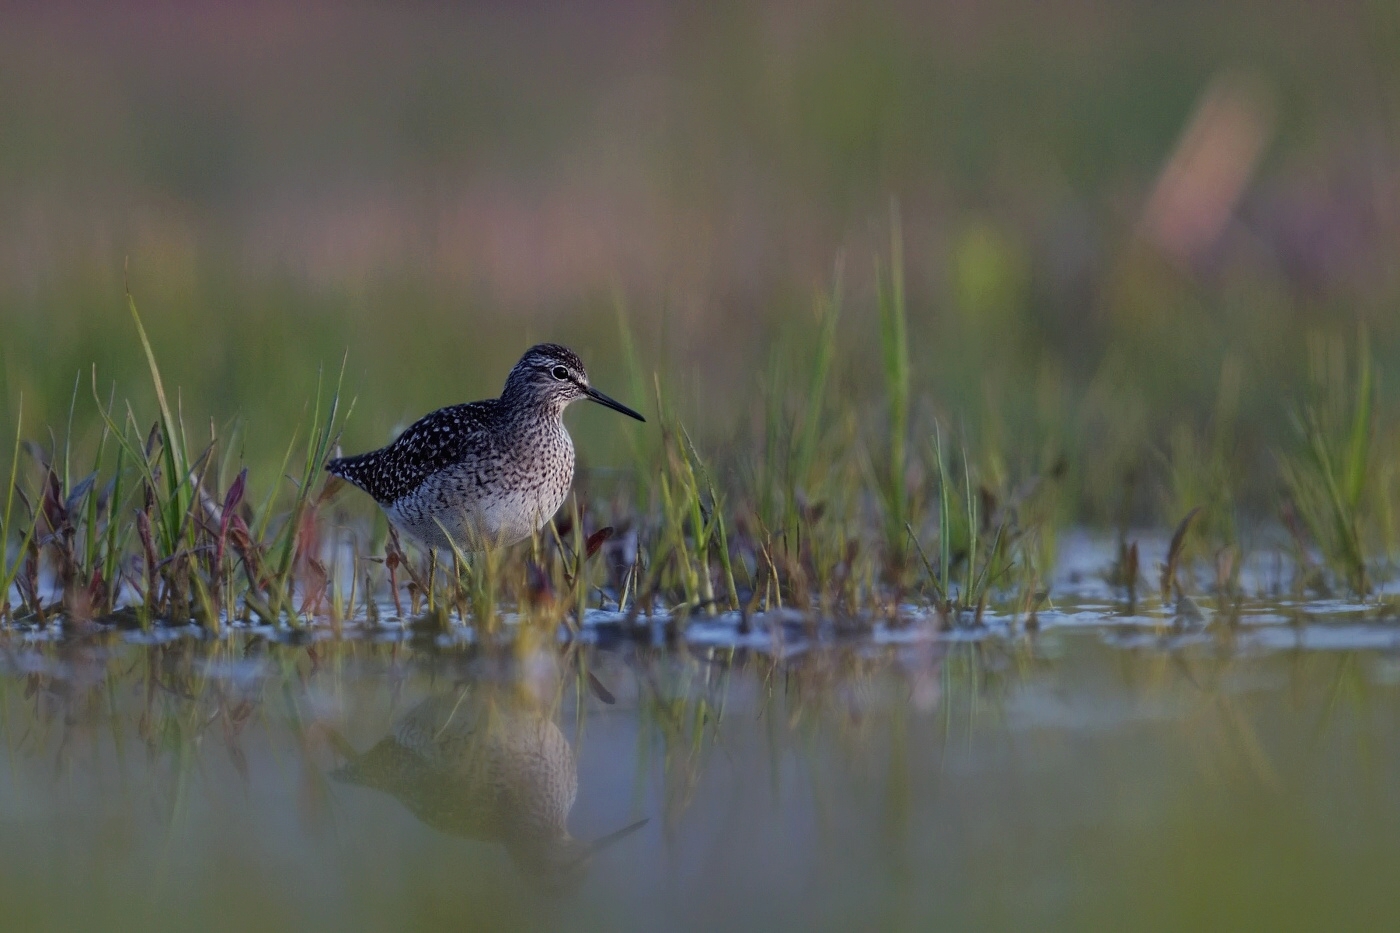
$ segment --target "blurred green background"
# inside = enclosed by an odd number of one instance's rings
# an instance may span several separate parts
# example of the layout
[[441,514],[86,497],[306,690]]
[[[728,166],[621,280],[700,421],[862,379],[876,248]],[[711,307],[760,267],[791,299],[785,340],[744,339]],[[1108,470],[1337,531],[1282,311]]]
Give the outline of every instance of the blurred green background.
[[[1380,2],[780,2],[738,3],[319,4],[12,5],[0,17],[0,430],[11,435],[22,392],[27,435],[43,441],[65,422],[75,376],[83,378],[76,418],[82,431],[95,428],[89,370],[151,418],[149,380],[122,294],[125,275],[190,425],[241,417],[249,462],[276,464],[315,389],[317,371],[347,360],[347,390],[358,398],[344,446],[367,449],[431,407],[494,394],[521,349],[541,339],[570,343],[586,358],[599,386],[641,406],[618,347],[619,311],[630,321],[643,365],[657,369],[698,438],[721,463],[741,461],[755,413],[812,344],[814,300],[843,269],[839,394],[870,425],[882,414],[874,266],[902,231],[919,430],[937,418],[1009,475],[1069,459],[1081,519],[1155,516],[1185,437],[1217,437],[1250,505],[1272,509],[1271,451],[1288,437],[1288,406],[1366,330],[1378,366],[1381,416],[1395,407],[1394,363],[1400,360],[1400,11]],[[605,411],[572,416],[586,463],[622,458],[626,433]]]

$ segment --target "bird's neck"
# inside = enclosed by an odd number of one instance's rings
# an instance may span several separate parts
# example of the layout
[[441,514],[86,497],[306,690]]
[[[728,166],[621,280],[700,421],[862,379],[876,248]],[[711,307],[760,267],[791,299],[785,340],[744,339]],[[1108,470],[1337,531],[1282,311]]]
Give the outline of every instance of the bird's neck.
[[518,425],[545,423],[554,427],[562,426],[563,415],[567,402],[523,391],[512,391],[512,387],[508,385],[500,398],[500,403],[506,411],[516,413]]

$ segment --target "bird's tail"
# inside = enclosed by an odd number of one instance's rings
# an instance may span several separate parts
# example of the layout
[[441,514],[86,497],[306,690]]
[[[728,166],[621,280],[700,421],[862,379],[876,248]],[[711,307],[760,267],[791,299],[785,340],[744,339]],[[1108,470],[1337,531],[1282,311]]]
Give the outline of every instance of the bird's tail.
[[363,479],[364,467],[369,455],[357,455],[331,459],[325,465],[325,470],[334,476],[341,478],[363,489]]

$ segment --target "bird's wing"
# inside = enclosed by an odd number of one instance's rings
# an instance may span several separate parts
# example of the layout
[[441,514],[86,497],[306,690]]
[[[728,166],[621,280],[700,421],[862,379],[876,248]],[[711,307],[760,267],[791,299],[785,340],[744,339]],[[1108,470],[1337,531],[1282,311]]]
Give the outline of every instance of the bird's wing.
[[396,743],[426,766],[447,773],[467,774],[482,766],[488,753],[489,735],[482,728],[480,704],[470,688],[461,689],[429,697],[419,703],[394,724],[392,735]]
[[490,428],[490,401],[461,404],[440,409],[421,418],[404,431],[388,446],[369,453],[330,461],[326,467],[329,472],[359,486],[381,503],[392,503],[419,486],[428,476],[448,467],[464,464],[489,453],[494,441]]

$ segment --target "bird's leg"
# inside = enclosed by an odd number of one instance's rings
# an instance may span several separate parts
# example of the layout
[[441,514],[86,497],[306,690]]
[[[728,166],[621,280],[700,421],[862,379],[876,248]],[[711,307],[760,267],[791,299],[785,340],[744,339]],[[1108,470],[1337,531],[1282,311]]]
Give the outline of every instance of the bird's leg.
[[437,548],[428,547],[428,573],[427,588],[428,610],[430,614],[436,613],[435,601],[435,597],[437,566]]
[[385,564],[388,570],[389,581],[397,618],[403,619],[403,611],[397,581],[396,568],[404,557],[395,528],[390,524],[388,538],[385,545],[386,554],[385,559]]
[[402,619],[403,613],[397,580],[396,570],[398,562],[397,556],[391,555],[386,560],[386,565],[388,569],[389,583],[397,617]]
[[452,575],[451,582],[452,600],[461,621],[465,624],[467,617],[463,604],[464,588],[462,584],[463,562],[457,550],[454,547],[452,558]]

